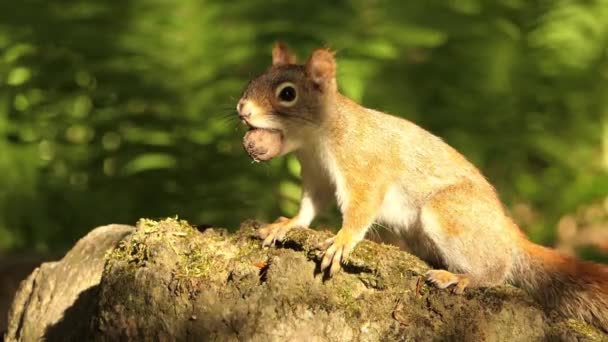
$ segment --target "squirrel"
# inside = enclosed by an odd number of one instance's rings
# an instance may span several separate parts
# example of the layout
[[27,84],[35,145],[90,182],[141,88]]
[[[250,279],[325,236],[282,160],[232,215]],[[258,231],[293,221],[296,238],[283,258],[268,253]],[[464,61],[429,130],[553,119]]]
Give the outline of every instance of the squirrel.
[[336,77],[337,64],[333,52],[325,48],[315,50],[304,64],[297,64],[295,55],[282,43],[277,42],[272,51],[272,65],[266,72],[250,81],[237,105],[237,111],[241,120],[252,129],[270,130],[281,134],[279,156],[293,152],[301,164],[302,194],[298,214],[292,218],[283,218],[262,228],[257,232],[265,247],[283,239],[290,228],[309,226],[317,214],[329,205],[335,197],[342,215],[342,225],[337,234],[319,245],[324,252],[320,270],[330,276],[340,270],[341,264],[374,223],[380,223],[401,235],[413,253],[436,268],[425,274],[428,282],[440,288],[449,288],[460,295],[466,288],[491,287],[509,283],[526,290],[546,309],[555,310],[568,317],[583,319],[608,333],[608,267],[575,259],[531,242],[507,214],[494,188],[471,162],[441,139],[408,120],[363,107],[339,92]]

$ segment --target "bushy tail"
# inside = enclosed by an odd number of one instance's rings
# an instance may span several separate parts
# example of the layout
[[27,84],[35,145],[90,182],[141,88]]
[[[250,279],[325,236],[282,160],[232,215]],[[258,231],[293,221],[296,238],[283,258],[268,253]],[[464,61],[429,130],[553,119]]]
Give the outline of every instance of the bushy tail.
[[520,260],[513,273],[513,281],[515,285],[529,292],[545,307],[559,312],[568,317],[581,319],[594,325],[608,333],[608,266],[581,261],[574,258],[562,255],[551,249],[540,246],[522,238],[523,251]]

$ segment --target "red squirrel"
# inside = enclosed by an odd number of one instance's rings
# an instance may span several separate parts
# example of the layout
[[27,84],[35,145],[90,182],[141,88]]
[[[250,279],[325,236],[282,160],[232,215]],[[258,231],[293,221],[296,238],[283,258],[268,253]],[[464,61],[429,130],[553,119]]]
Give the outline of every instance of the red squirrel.
[[298,214],[294,218],[280,220],[258,230],[264,246],[274,245],[293,227],[309,225],[318,213],[336,198],[342,214],[342,226],[337,235],[323,243],[324,254],[321,270],[334,274],[372,225],[377,222],[399,233],[413,253],[438,268],[427,273],[428,281],[440,288],[452,288],[455,293],[462,293],[466,288],[489,287],[510,283],[528,291],[546,308],[555,310],[569,317],[580,318],[608,332],[608,267],[578,260],[530,242],[506,213],[493,187],[465,157],[436,136],[407,120],[361,106],[338,92],[336,76],[337,63],[332,52],[326,49],[316,49],[304,64],[296,64],[296,58],[284,44],[277,43],[272,52],[272,66],[263,74],[250,82],[236,107],[240,117],[251,129],[262,129],[280,137],[269,140],[280,142],[274,154],[281,155],[294,152],[301,165],[302,195]]

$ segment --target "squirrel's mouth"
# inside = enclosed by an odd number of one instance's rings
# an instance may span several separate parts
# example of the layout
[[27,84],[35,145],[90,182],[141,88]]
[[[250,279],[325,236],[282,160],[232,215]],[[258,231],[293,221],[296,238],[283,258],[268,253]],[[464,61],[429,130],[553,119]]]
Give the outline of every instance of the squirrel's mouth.
[[280,136],[282,140],[284,136],[283,130],[272,128],[265,128],[248,125],[248,132],[255,131],[265,131],[273,133],[278,133]]
[[247,126],[248,130],[252,130],[254,129],[261,128],[254,125],[245,118],[241,118],[241,122]]
[[243,119],[243,123],[247,126],[247,130],[250,131],[258,129],[262,129],[261,128],[256,126],[249,123],[244,120]]
[[255,125],[248,121],[248,120],[244,118],[240,120],[242,121],[241,122],[247,126],[248,131],[256,130],[257,129],[271,131],[277,132],[283,135],[283,131],[281,129],[275,128],[268,128]]
[[274,128],[270,128],[260,127],[252,124],[248,121],[245,119],[240,120],[247,126],[247,128],[248,132],[256,130],[272,132],[280,134],[281,138],[284,136],[284,132],[280,129]]

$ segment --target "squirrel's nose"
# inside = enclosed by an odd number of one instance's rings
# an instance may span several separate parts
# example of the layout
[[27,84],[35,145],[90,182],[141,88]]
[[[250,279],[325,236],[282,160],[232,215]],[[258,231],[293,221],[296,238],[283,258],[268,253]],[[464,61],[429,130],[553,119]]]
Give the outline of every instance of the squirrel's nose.
[[243,120],[249,118],[251,115],[251,110],[248,108],[244,108],[246,107],[243,100],[240,100],[237,105],[237,109],[239,116],[240,119]]

